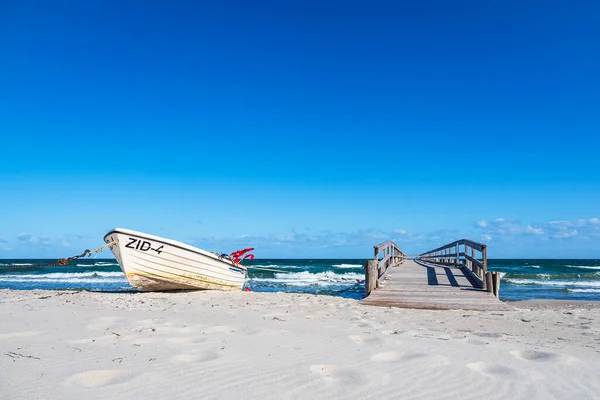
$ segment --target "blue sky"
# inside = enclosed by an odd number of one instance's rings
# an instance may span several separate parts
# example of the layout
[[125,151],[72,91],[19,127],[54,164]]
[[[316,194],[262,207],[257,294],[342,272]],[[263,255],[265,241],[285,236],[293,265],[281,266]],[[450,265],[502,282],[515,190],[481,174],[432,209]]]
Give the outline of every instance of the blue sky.
[[498,2],[470,1],[379,2],[281,1],[262,2],[26,1],[0,2],[0,219],[0,257],[64,257],[102,244],[102,235],[116,226],[149,232],[225,253],[253,245],[258,257],[371,257],[372,245],[393,238],[408,252],[421,252],[464,236],[488,243],[490,257],[600,257],[600,176],[598,157],[600,138],[600,3],[593,1]]

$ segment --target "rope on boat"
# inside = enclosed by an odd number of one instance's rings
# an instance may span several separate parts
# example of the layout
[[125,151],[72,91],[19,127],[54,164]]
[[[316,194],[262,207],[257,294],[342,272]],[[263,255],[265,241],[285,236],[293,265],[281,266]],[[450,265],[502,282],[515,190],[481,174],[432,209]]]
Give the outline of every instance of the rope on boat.
[[14,272],[29,269],[41,267],[54,266],[67,266],[71,261],[88,256],[87,257],[91,256],[93,254],[97,254],[103,251],[107,247],[109,247],[117,243],[117,241],[113,241],[102,246],[94,250],[87,249],[82,253],[78,255],[66,258],[61,258],[56,261],[47,263],[39,264],[30,264],[22,266],[18,268],[13,268],[8,270],[0,269],[0,274],[3,273]]

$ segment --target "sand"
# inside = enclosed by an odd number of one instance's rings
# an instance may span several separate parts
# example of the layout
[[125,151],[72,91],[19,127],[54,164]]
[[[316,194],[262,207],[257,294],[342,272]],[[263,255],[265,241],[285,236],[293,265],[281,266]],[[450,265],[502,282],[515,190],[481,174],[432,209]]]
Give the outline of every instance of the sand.
[[594,304],[533,302],[517,303],[514,311],[496,312],[408,310],[362,306],[354,300],[315,295],[230,292],[145,293],[107,293],[52,291],[4,291],[0,292],[0,399],[161,399],[167,398],[240,399],[505,399],[600,399],[600,308]]

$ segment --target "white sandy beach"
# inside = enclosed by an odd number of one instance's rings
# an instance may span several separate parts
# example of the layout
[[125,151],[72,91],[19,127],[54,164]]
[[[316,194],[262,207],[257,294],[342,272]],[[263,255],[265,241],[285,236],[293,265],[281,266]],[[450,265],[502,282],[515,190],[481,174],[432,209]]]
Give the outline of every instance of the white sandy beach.
[[324,399],[328,398],[443,399],[596,399],[600,397],[600,381],[597,377],[600,366],[600,308],[593,304],[519,303],[521,308],[506,312],[436,311],[379,308],[359,305],[355,300],[302,294],[225,292],[151,293],[141,294],[0,290],[0,395],[1,399],[159,399],[167,398]]

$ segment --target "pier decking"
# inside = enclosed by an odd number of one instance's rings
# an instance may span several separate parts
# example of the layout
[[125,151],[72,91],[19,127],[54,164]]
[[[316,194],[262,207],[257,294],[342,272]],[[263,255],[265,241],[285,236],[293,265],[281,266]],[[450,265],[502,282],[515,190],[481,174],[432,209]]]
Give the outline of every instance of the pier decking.
[[[360,303],[367,305],[406,308],[447,310],[452,309],[477,310],[509,310],[513,308],[498,299],[499,281],[499,274],[487,271],[486,245],[466,240],[461,240],[423,254],[414,256],[410,259],[392,242],[387,242],[375,247],[375,259],[365,263],[366,281],[366,296]],[[459,246],[463,246],[465,251],[461,252]],[[475,256],[476,251],[480,252],[480,257]]]

